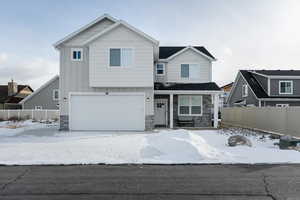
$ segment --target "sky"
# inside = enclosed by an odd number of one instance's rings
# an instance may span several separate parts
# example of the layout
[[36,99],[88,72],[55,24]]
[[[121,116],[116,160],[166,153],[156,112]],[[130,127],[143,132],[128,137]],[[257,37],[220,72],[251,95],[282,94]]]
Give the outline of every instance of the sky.
[[114,17],[125,21],[160,41],[160,45],[196,45],[205,46],[218,60],[213,63],[213,80],[220,86],[233,81],[239,69],[300,69],[300,0],[294,0],[189,0],[153,0],[149,1],[143,0],[91,0],[85,1],[63,0],[28,0],[24,1],[14,0],[6,1],[2,0],[0,8],[0,84],[5,84],[12,79],[21,84],[30,84],[35,90],[59,72],[59,53],[53,47],[54,43],[100,16],[107,13]]

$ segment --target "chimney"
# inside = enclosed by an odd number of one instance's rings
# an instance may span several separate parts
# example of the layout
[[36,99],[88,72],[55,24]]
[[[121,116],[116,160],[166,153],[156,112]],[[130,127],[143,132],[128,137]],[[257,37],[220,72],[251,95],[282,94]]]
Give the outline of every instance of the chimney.
[[18,92],[18,87],[17,83],[13,81],[13,78],[10,83],[9,81],[8,84],[8,96],[12,96]]

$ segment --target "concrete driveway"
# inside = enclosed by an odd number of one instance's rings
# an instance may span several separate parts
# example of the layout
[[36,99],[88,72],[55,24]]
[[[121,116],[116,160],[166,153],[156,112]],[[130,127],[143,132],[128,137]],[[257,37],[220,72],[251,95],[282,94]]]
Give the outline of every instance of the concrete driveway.
[[9,167],[3,166],[0,167],[0,200],[23,200],[32,199],[36,200],[81,199],[149,199],[153,200],[162,199],[176,199],[233,200],[277,200],[281,199],[294,200],[300,199],[300,165],[171,165],[167,166],[155,165],[75,165],[73,166],[13,166]]

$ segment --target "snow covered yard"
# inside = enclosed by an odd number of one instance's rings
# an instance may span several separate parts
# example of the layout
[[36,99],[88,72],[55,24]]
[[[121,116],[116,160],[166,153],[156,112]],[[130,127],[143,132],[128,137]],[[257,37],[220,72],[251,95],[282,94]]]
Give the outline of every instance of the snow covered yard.
[[[292,150],[281,150],[273,144],[279,140],[272,140],[267,137],[263,138],[259,135],[249,131],[236,129],[232,130],[201,130],[197,131],[183,130],[156,130],[152,132],[133,133],[119,132],[121,133],[98,132],[59,132],[56,127],[50,126],[46,124],[36,123],[26,121],[19,124],[20,128],[12,129],[7,127],[4,121],[0,123],[0,164],[14,165],[49,164],[95,164],[102,163],[111,164],[134,163],[176,164],[191,163],[300,163],[300,152]],[[227,146],[227,140],[232,133],[237,134],[241,134],[250,139],[252,143],[252,147],[243,146],[231,147]]]

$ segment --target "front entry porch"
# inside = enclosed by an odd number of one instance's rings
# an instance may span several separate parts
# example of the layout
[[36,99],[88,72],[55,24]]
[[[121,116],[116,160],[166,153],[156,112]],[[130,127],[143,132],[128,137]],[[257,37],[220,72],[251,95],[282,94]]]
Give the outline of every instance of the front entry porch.
[[219,97],[220,91],[162,91],[156,90],[154,97],[154,125],[157,127],[161,127],[178,128],[182,127],[189,128],[212,128],[210,127],[218,128]]

